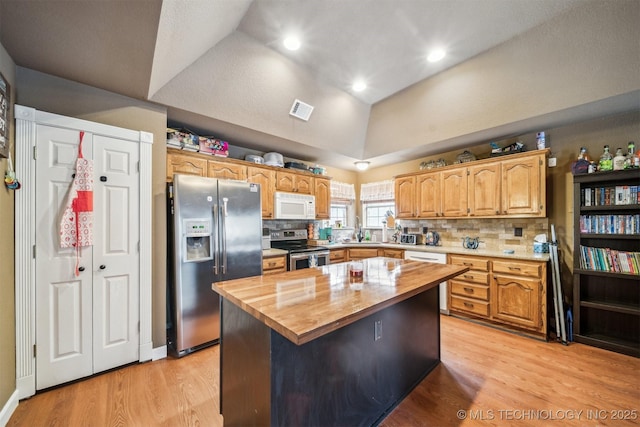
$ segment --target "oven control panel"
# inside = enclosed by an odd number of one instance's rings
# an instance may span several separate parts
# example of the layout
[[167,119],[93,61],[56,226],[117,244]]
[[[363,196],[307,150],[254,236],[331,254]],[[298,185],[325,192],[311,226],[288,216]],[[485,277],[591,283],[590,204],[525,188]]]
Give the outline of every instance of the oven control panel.
[[273,241],[292,240],[296,240],[307,239],[307,229],[293,229],[289,230],[271,230],[271,240]]

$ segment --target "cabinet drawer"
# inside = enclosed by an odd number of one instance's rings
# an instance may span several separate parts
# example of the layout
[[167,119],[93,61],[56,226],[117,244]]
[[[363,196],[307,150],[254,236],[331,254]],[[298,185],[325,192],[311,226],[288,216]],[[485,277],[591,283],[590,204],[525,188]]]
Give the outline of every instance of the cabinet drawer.
[[449,263],[455,265],[459,265],[468,267],[473,270],[485,271],[489,271],[489,263],[488,259],[464,256],[460,255],[449,255]]
[[388,257],[392,258],[403,259],[404,257],[404,250],[395,249],[381,248],[382,249],[378,249],[378,256]]
[[[274,257],[264,258],[262,262],[263,270],[264,274],[268,274],[269,272],[273,272],[286,271],[286,256],[280,256]],[[271,271],[275,269],[277,271]]]
[[450,280],[449,282],[451,289],[451,293],[454,294],[471,298],[474,298],[485,301],[489,302],[489,287],[469,283],[456,280]]
[[350,260],[367,258],[376,257],[377,255],[377,249],[375,248],[358,248],[352,249],[354,248],[350,249],[349,250],[349,256]]
[[344,249],[339,249],[337,250],[331,250],[330,253],[330,262],[333,263],[344,262],[346,258],[346,250]]
[[498,273],[505,273],[539,278],[542,276],[543,264],[539,263],[520,261],[515,262],[503,261],[493,261],[493,272]]
[[452,295],[451,298],[451,309],[463,311],[486,317],[490,316],[489,315],[489,302],[480,301]]
[[481,272],[473,270],[470,270],[466,272],[457,276],[456,275],[456,279],[461,280],[468,282],[480,284],[485,285],[489,285],[489,273]]

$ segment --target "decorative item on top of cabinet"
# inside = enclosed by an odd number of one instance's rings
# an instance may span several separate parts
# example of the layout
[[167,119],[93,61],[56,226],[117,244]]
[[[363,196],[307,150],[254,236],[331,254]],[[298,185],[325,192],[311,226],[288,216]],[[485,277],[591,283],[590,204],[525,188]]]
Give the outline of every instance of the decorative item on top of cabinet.
[[302,193],[303,194],[313,194],[313,177],[285,171],[276,171],[276,190],[278,191]]
[[263,271],[263,275],[274,274],[284,272],[286,272],[287,265],[286,260],[286,255],[276,255],[278,256],[264,257],[262,263]]
[[274,193],[275,171],[267,168],[251,166],[247,166],[247,178],[248,182],[256,183],[260,184],[261,190],[262,219],[272,219],[274,215]]
[[207,176],[214,178],[235,180],[244,181],[247,179],[247,166],[223,161],[208,160]]
[[167,173],[166,175],[167,181],[173,181],[173,174],[181,174],[194,175],[203,177],[207,176],[207,160],[190,155],[184,154],[171,154],[167,153],[166,169]]
[[[574,175],[574,248],[573,283],[573,329],[575,341],[640,358],[640,274],[634,261],[640,257],[640,206],[639,193],[630,189],[635,186],[638,190],[640,181],[640,169]],[[630,198],[631,194],[635,194],[635,199]]]
[[330,180],[326,178],[314,177],[314,189],[316,212],[316,219],[330,219],[331,196],[330,185]]

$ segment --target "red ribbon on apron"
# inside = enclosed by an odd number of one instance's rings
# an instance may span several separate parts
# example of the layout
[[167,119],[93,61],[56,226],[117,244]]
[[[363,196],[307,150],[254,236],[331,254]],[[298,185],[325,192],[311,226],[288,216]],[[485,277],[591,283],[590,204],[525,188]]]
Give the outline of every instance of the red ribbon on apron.
[[59,233],[60,237],[60,244],[62,248],[76,247],[76,260],[75,275],[79,276],[79,271],[80,247],[87,246],[91,246],[93,242],[92,230],[93,226],[93,164],[92,160],[84,158],[82,152],[82,143],[84,135],[82,130],[79,137],[80,139],[78,150],[78,158],[76,162],[76,169],[75,176],[72,182],[70,196],[66,205],[64,213],[61,220]]

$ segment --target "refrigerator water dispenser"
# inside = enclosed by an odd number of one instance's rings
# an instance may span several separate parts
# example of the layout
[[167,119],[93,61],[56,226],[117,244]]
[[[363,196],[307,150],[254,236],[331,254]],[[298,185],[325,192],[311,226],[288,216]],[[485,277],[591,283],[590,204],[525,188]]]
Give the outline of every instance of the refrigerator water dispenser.
[[209,260],[213,259],[212,250],[211,219],[183,219],[184,235],[184,262],[196,262]]

